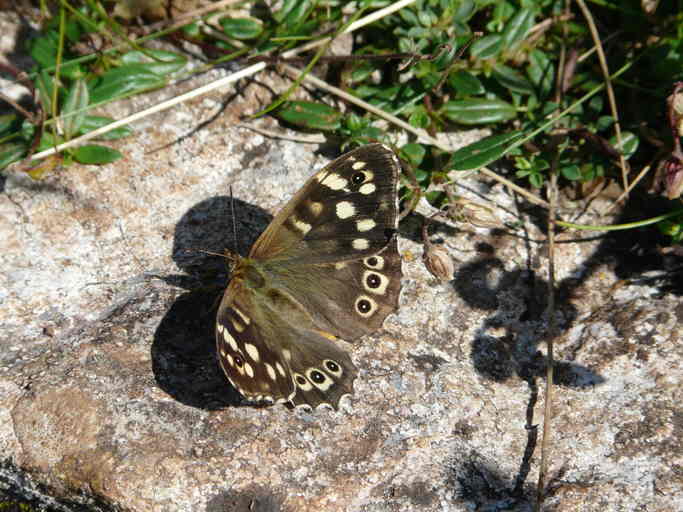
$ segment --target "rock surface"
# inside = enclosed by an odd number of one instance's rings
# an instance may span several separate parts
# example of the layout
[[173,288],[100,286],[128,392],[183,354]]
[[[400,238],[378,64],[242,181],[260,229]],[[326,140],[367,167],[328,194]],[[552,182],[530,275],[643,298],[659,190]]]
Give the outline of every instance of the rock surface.
[[[333,157],[333,149],[270,139],[234,126],[240,114],[256,111],[267,92],[253,84],[229,99],[214,94],[137,123],[135,137],[114,144],[127,158],[104,167],[70,166],[37,183],[16,174],[7,175],[0,200],[0,483],[7,493],[20,487],[50,496],[66,509],[154,511],[298,510],[532,510],[540,458],[546,318],[547,262],[542,211],[530,209],[495,183],[475,177],[460,180],[459,193],[492,206],[504,222],[522,221],[523,228],[492,230],[436,224],[438,233],[457,260],[455,280],[438,284],[422,266],[419,235],[422,219],[418,213],[402,222],[399,247],[405,261],[401,308],[380,331],[350,348],[360,372],[354,396],[337,412],[244,407],[216,365],[213,338],[214,306],[227,280],[224,260],[197,250],[220,252],[234,244],[229,189],[233,189],[238,248],[245,252],[273,214],[310,174]],[[632,232],[623,237],[562,234],[556,252],[557,284],[556,390],[547,510],[632,510],[669,511],[680,507],[682,494],[681,323],[680,283],[667,280],[670,261],[653,257],[654,242]],[[160,99],[152,96],[127,104],[132,111]],[[576,222],[593,222],[590,210]]]

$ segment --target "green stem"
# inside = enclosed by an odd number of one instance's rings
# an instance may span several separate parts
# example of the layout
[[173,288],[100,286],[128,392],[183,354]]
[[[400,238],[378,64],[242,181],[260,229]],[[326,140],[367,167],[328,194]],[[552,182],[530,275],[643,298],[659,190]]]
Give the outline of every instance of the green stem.
[[631,229],[645,226],[657,223],[668,218],[674,217],[679,215],[683,215],[683,208],[672,212],[648,219],[625,224],[606,226],[581,225],[557,220],[555,224],[568,228],[592,231],[613,231]]

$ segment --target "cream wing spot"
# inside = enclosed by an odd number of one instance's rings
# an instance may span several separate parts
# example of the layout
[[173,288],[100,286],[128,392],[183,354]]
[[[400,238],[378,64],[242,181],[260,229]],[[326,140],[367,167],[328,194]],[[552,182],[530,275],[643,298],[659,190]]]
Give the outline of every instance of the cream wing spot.
[[233,351],[238,352],[239,350],[236,341],[233,336],[229,333],[227,329],[226,328],[223,332],[223,337]]
[[275,381],[277,377],[275,370],[271,364],[267,363],[265,363],[266,368],[267,372],[268,375],[271,380]]
[[336,206],[336,214],[339,219],[344,219],[349,218],[355,215],[356,210],[352,203],[348,201],[339,201]]
[[369,241],[366,239],[361,238],[357,239],[354,239],[352,243],[352,247],[356,250],[360,251],[365,250],[369,248]]
[[337,270],[340,270],[346,267],[347,266],[346,262],[338,262],[334,264],[334,268]]
[[282,365],[278,362],[276,362],[276,368],[279,374],[283,377],[287,376],[286,375],[286,373]]
[[363,173],[365,177],[365,181],[369,182],[373,180],[374,176],[374,173],[368,170],[364,170]]
[[312,201],[308,201],[308,207],[309,211],[316,217],[319,216],[323,209],[323,206],[321,202]]
[[290,223],[298,230],[304,235],[305,235],[312,229],[312,225],[297,218],[297,217],[293,215],[290,219]]
[[367,164],[363,161],[357,161],[352,165],[352,169],[354,170],[358,170],[364,168],[366,165]]
[[250,343],[245,343],[245,350],[249,356],[253,361],[258,362],[260,361],[260,357],[259,352],[256,346]]
[[291,355],[291,351],[288,349],[283,349],[282,352],[282,354],[284,358],[287,362],[290,362],[292,357]]
[[347,187],[348,181],[341,176],[335,173],[331,173],[324,177],[320,183],[325,186],[332,190],[336,191],[345,189]]
[[381,273],[373,271],[365,271],[362,279],[363,285],[366,291],[378,295],[385,295],[387,287],[389,283],[389,278]]
[[376,222],[372,219],[365,219],[357,221],[356,226],[357,226],[357,230],[361,232],[365,232],[371,230],[376,226]]
[[234,360],[231,354],[227,354],[226,358],[231,367],[235,367]]
[[376,187],[375,184],[370,182],[371,183],[366,183],[361,186],[358,190],[361,194],[366,195],[372,194],[376,191]]
[[247,375],[251,378],[255,377],[254,376],[254,371],[252,366],[247,362],[245,362],[244,365],[244,370]]
[[244,314],[241,310],[236,307],[233,306],[233,311],[240,317],[244,324],[248,325],[250,324],[250,320],[248,316]]

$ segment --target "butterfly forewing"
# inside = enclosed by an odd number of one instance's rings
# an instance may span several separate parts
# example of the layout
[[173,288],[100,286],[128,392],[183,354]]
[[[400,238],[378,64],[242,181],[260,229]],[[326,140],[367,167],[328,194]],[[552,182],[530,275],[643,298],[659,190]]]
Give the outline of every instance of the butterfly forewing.
[[218,310],[216,338],[221,366],[232,384],[249,400],[316,406],[324,403],[336,408],[342,396],[351,392],[358,371],[347,353],[336,344],[337,337],[349,341],[380,328],[387,315],[396,309],[400,290],[401,262],[396,239],[398,212],[397,196],[399,161],[390,149],[380,144],[371,144],[343,155],[312,176],[274,219],[252,248],[248,258],[237,258],[232,280]]
[[252,258],[276,262],[291,260],[307,264],[345,261],[371,255],[383,250],[395,235],[397,226],[397,194],[399,163],[397,158],[389,148],[380,144],[372,144],[357,149],[339,157],[309,179],[303,187],[276,217],[254,245],[250,254]]

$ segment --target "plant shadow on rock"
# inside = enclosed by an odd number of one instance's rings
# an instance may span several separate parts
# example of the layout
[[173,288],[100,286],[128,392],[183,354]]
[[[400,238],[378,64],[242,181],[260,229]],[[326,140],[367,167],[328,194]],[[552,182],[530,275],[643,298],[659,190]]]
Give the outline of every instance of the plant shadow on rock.
[[[523,269],[506,271],[504,263],[493,255],[495,248],[488,246],[480,248],[480,257],[461,265],[452,284],[457,293],[474,308],[490,311],[491,315],[480,325],[472,340],[471,359],[476,372],[492,382],[503,383],[517,376],[529,385],[529,398],[526,410],[527,429],[527,443],[514,484],[496,476],[495,471],[474,463],[461,467],[457,480],[461,490],[469,489],[470,499],[482,506],[490,500],[508,502],[520,499],[526,503],[530,502],[525,483],[537,441],[534,413],[539,391],[538,382],[546,376],[546,358],[537,348],[547,340],[547,281],[535,273],[531,262]],[[589,276],[607,266],[611,267],[619,278],[638,283],[645,272],[656,272],[659,294],[680,294],[682,287],[676,273],[681,266],[680,261],[668,261],[657,249],[668,242],[649,227],[644,229],[621,231],[600,235],[602,240],[590,257],[580,262],[572,276],[556,283],[555,305],[557,337],[556,342],[562,344],[564,334],[572,328],[577,318],[577,309],[572,302]],[[561,387],[590,390],[605,382],[605,378],[576,361],[559,359],[554,362],[554,383]],[[634,200],[624,210],[637,213],[641,219],[663,211],[662,206],[647,208]],[[580,356],[581,346],[570,350],[561,346],[571,359]],[[620,225],[637,219],[625,215],[614,222]],[[529,248],[529,253],[538,253],[539,249]],[[576,238],[595,238],[591,234]]]
[[475,504],[477,510],[500,510],[531,511],[535,498],[535,490],[533,486],[520,481],[514,482],[510,480],[495,467],[495,463],[483,461],[478,454],[472,453],[467,460],[460,461],[450,467],[447,482],[449,486],[453,488],[456,498],[456,503]]
[[[198,250],[222,254],[226,248],[244,255],[271,219],[270,215],[259,208],[233,198],[220,196],[200,202],[189,210],[176,225],[173,253],[173,260],[187,274],[166,276],[161,278],[168,284],[190,290],[177,297],[157,327],[151,351],[153,370],[157,384],[168,394],[183,404],[203,409],[214,410],[241,404],[241,396],[228,382],[218,364],[215,351],[214,325],[217,307],[228,282],[226,258],[203,253]],[[238,243],[233,235],[233,208]]]

